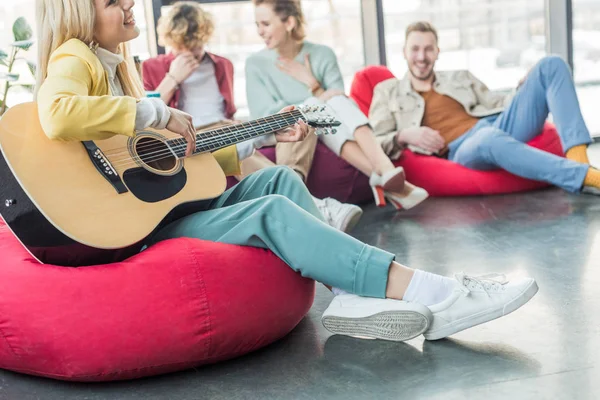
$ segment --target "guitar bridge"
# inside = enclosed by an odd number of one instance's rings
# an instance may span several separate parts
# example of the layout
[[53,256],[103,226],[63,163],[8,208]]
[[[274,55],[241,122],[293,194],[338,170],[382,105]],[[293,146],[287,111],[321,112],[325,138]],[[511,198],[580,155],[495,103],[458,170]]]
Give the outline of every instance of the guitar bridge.
[[118,194],[126,193],[128,190],[117,173],[98,146],[92,141],[83,141],[82,143],[87,152],[90,159],[93,164],[101,175],[111,184]]

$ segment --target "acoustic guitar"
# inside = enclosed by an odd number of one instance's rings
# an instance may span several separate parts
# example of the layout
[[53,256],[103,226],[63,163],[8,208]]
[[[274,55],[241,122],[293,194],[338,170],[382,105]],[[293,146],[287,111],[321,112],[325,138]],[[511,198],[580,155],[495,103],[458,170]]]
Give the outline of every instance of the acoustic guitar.
[[30,102],[11,107],[0,120],[0,214],[8,226],[29,252],[40,261],[62,265],[85,265],[115,261],[115,248],[124,250],[118,258],[124,258],[140,250],[139,243],[173,215],[179,207],[188,207],[195,202],[215,198],[222,194],[226,187],[226,179],[223,171],[211,153],[216,150],[293,126],[299,119],[314,127],[317,134],[332,134],[340,123],[328,113],[325,106],[308,106],[246,122],[197,133],[195,154],[185,158],[186,140],[168,131],[144,130],[131,137],[116,135],[110,139],[97,141],[51,141],[44,133],[40,125],[36,103]]

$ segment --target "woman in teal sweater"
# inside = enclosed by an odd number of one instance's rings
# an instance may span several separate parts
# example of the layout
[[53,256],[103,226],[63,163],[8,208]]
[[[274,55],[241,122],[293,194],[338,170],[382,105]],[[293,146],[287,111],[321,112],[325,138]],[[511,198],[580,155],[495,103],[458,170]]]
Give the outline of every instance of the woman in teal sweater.
[[317,104],[326,103],[343,123],[335,135],[322,136],[321,140],[334,152],[369,177],[376,203],[384,206],[386,198],[398,209],[413,207],[427,198],[427,192],[404,181],[404,172],[401,167],[396,168],[383,151],[369,125],[367,117],[363,115],[353,102],[344,95],[344,84],[335,54],[329,47],[304,41],[304,19],[299,1],[279,0],[253,0],[256,7],[255,15],[258,33],[265,42],[266,48],[248,58],[246,65],[246,77],[248,102],[252,118],[264,117],[290,104]]

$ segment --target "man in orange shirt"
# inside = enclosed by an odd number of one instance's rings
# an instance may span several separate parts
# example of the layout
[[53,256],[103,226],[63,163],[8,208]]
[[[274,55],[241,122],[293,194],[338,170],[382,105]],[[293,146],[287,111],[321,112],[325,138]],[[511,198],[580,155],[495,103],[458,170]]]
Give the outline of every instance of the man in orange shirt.
[[[393,78],[379,83],[375,88],[369,116],[372,127],[387,154],[395,158],[405,146],[422,153],[439,155],[472,169],[484,170],[502,168],[512,173],[526,178],[549,182],[570,192],[578,193],[584,190],[600,195],[600,171],[590,166],[587,154],[587,146],[592,140],[582,117],[569,67],[563,60],[555,56],[545,57],[534,66],[526,78],[521,81],[516,93],[505,95],[489,91],[484,84],[467,71],[435,72],[434,67],[439,54],[438,37],[435,28],[427,22],[417,22],[407,27],[404,54],[409,71],[403,79]],[[565,159],[531,147],[525,144],[539,134],[551,111],[566,154]]]

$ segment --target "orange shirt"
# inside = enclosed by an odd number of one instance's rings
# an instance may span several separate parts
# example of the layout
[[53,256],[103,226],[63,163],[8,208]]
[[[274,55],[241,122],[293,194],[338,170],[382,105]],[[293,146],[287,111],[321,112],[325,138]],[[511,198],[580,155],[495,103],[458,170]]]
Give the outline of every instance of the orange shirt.
[[[446,145],[461,136],[474,126],[479,119],[469,115],[461,104],[457,101],[448,96],[437,93],[433,89],[426,92],[419,92],[425,102],[425,109],[423,119],[421,125],[438,131],[445,141]],[[441,153],[445,152],[444,149]]]

